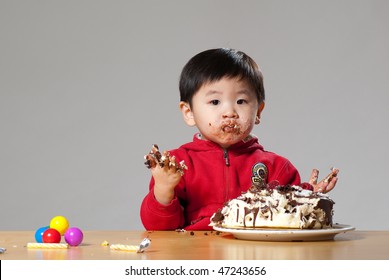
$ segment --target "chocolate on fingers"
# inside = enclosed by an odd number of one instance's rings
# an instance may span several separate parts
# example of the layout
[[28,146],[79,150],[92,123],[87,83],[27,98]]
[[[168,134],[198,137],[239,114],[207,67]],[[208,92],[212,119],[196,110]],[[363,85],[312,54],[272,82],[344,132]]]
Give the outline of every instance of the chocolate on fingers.
[[337,178],[337,175],[339,171],[339,170],[335,168],[331,168],[331,173],[327,175],[323,181],[326,183],[328,183],[332,181],[336,176]]
[[159,149],[158,145],[154,144],[151,149],[150,153],[144,156],[145,162],[144,162],[147,168],[153,168],[158,164],[160,167],[165,168],[172,170],[181,174],[181,176],[184,175],[184,170],[188,169],[183,160],[178,163],[177,164],[175,156],[171,156],[169,152],[165,150],[162,154],[159,150]]

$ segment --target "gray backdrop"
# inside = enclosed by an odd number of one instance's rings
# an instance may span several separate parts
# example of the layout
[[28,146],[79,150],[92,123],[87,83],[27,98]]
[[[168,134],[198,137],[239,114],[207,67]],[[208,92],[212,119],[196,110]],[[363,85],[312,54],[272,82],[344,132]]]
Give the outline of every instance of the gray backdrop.
[[335,202],[335,222],[355,225],[358,229],[389,230],[389,223],[386,217],[389,190],[387,183],[389,149],[388,145],[389,61],[389,1],[204,1],[26,1],[0,0],[0,230],[34,230],[47,224],[56,215],[66,216],[72,225],[86,230],[105,229],[118,230],[143,229],[139,216],[139,206],[148,189],[150,174],[143,164],[143,157],[155,142],[163,149],[171,149],[191,140],[196,130],[185,125],[178,110],[178,78],[183,65],[195,54],[208,48],[229,47],[243,50],[257,61],[264,73],[267,98],[261,124],[254,131],[266,148],[289,158],[300,171],[303,178],[307,181],[312,168],[319,168],[323,177],[333,165],[341,170],[337,188],[330,193]]

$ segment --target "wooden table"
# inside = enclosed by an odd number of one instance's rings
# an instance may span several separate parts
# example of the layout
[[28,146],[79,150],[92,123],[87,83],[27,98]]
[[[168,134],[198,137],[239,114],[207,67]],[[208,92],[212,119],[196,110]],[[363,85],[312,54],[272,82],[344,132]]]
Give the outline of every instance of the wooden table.
[[[215,260],[261,259],[266,260],[307,260],[311,259],[318,260],[389,260],[389,231],[352,231],[336,235],[334,240],[324,241],[282,242],[258,241],[239,240],[227,233],[220,233],[213,231],[178,232],[172,231],[85,231],[83,243],[79,246],[66,249],[28,249],[26,246],[28,242],[34,242],[34,231],[0,231],[0,247],[6,248],[6,252],[0,255],[0,260],[67,260],[71,259],[80,260],[176,260],[204,260],[208,259]],[[111,244],[116,243],[136,245],[145,237],[150,237],[151,245],[148,250],[143,253],[137,253],[113,250],[106,246],[101,245],[102,241],[107,241]]]

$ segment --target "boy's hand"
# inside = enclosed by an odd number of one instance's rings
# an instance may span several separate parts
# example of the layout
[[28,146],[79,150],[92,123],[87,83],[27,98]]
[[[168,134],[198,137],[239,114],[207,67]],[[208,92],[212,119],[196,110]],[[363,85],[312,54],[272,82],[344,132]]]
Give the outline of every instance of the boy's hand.
[[309,182],[313,187],[314,188],[314,192],[317,192],[326,193],[332,190],[335,186],[338,180],[337,175],[339,171],[338,169],[332,168],[331,173],[326,176],[323,180],[318,183],[318,178],[319,172],[317,169],[313,169]]
[[155,182],[154,187],[154,195],[157,201],[164,205],[169,204],[174,197],[174,190],[176,186],[177,186],[181,179],[182,175],[172,168],[168,166],[161,167],[160,165],[157,165],[153,168],[151,168],[151,172]]
[[154,187],[154,193],[156,200],[162,204],[169,204],[174,197],[174,189],[178,184],[182,177],[185,169],[188,169],[183,161],[177,164],[175,157],[170,155],[169,151],[165,151],[161,154],[157,145],[153,145],[150,153],[145,156],[145,165],[150,169],[155,182]]

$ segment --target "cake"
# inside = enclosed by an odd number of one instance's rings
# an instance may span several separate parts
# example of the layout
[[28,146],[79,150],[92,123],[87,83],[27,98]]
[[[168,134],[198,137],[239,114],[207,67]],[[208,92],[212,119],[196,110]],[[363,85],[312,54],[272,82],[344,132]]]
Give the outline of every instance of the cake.
[[306,184],[301,186],[289,185],[279,185],[278,182],[271,182],[270,184],[252,185],[248,191],[243,193],[238,197],[229,201],[211,217],[210,226],[229,228],[244,228],[248,229],[265,228],[316,229],[328,228],[332,227],[333,208],[334,202],[326,194],[314,192],[310,185]]

